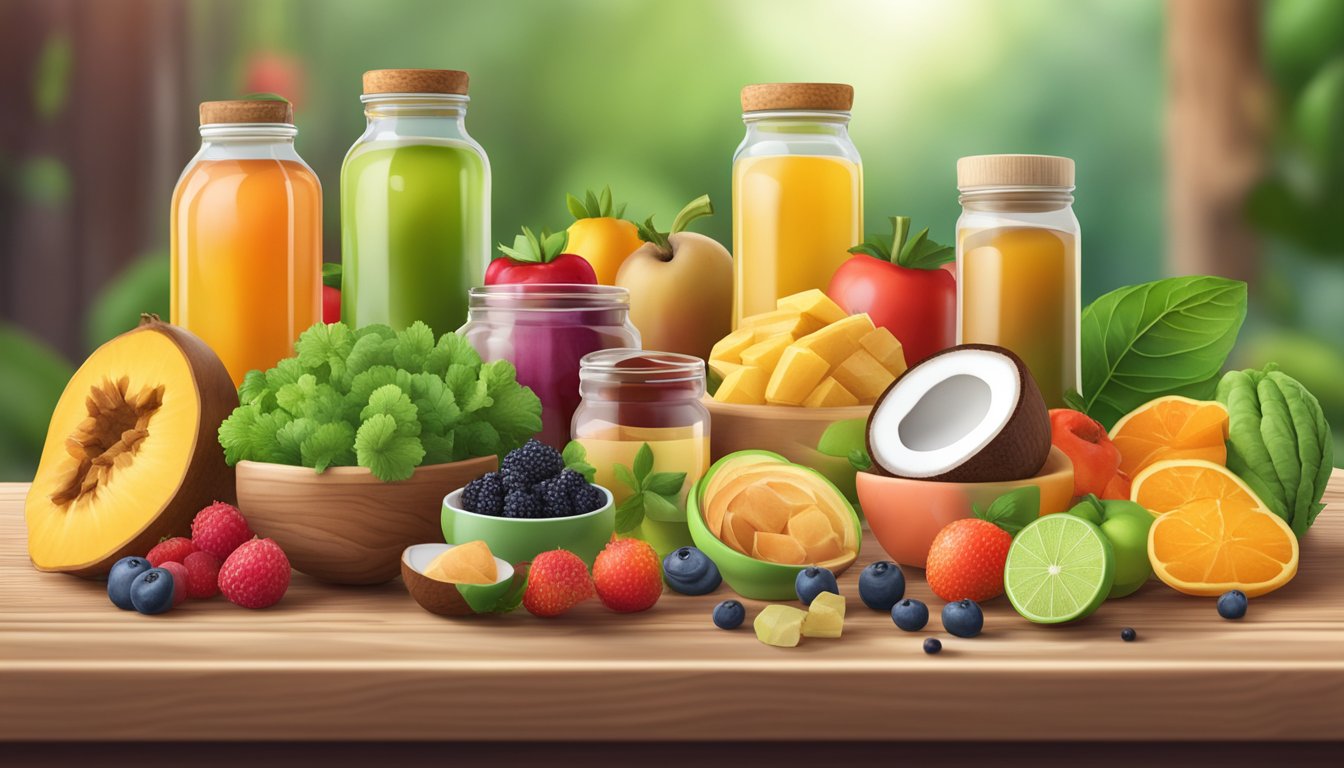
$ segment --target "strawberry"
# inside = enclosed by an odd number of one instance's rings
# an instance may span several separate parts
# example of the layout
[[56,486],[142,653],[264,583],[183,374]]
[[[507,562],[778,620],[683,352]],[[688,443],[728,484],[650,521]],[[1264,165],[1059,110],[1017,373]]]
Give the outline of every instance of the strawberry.
[[603,604],[616,612],[637,612],[649,609],[657,602],[662,593],[663,583],[661,563],[654,549],[645,541],[627,538],[611,541],[595,559],[593,570],[593,580],[598,595]]
[[197,550],[208,552],[224,562],[235,549],[255,535],[237,508],[227,503],[216,501],[215,503],[201,510],[195,517],[192,523],[192,542]]
[[184,563],[186,557],[196,550],[191,539],[184,537],[175,537],[162,540],[148,552],[146,559],[154,567],[159,567],[166,562]]
[[1040,490],[1031,486],[1011,491],[995,499],[987,509],[974,508],[974,518],[955,520],[939,531],[930,547],[925,572],[927,583],[937,596],[949,603],[965,599],[982,602],[1004,593],[1003,575],[1008,551],[1014,535],[1039,515]]
[[219,593],[218,578],[221,565],[220,560],[210,553],[198,551],[189,554],[183,562],[187,572],[187,597],[193,599],[201,599],[213,597]]
[[237,547],[224,562],[219,571],[218,583],[220,590],[229,601],[242,607],[257,609],[269,607],[279,601],[285,593],[290,581],[291,570],[289,561],[279,546],[272,539],[252,539]]
[[593,596],[593,584],[586,565],[578,556],[565,550],[558,549],[540,553],[532,561],[522,602],[527,611],[539,617],[552,617],[560,615]]
[[188,597],[189,575],[187,570],[181,562],[171,561],[166,561],[156,566],[169,571],[172,575],[174,588],[172,598],[172,606],[175,607],[185,601]]

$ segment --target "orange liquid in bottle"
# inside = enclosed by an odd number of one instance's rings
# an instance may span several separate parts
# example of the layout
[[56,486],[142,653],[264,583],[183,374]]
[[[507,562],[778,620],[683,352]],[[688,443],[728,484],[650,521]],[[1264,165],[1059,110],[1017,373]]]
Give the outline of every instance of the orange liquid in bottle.
[[202,338],[220,357],[237,385],[251,369],[266,370],[293,353],[293,345],[300,333],[321,319],[321,189],[316,176],[305,165],[286,159],[199,160],[184,173],[175,190],[171,212],[172,290],[170,320]]

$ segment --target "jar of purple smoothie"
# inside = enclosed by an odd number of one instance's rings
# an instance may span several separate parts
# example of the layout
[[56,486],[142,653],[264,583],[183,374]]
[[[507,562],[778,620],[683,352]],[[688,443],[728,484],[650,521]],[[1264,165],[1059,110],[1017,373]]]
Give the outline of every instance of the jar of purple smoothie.
[[623,288],[598,285],[568,284],[516,284],[478,287],[469,291],[467,322],[458,331],[486,361],[506,359],[517,369],[517,381],[531,388],[541,401],[543,426],[538,439],[560,450],[569,441],[572,416],[580,404],[579,379],[580,360],[588,353],[611,348],[640,348],[640,335],[629,319],[629,293]]

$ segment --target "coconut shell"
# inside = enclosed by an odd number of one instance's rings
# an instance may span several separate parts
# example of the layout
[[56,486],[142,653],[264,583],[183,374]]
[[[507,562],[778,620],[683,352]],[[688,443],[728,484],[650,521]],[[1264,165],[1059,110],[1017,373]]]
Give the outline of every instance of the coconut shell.
[[401,563],[401,574],[407,590],[415,601],[424,609],[435,614],[449,616],[469,616],[475,613],[460,593],[455,584],[438,581],[418,572],[403,559]]
[[1048,408],[1036,382],[1025,362],[1011,350],[994,345],[978,344],[962,344],[940,351],[911,367],[891,384],[876,401],[870,416],[866,445],[873,464],[869,471],[885,476],[906,477],[881,465],[873,448],[872,421],[888,398],[912,372],[943,355],[965,350],[975,349],[993,352],[1009,358],[1016,366],[1021,384],[1018,402],[1002,430],[981,450],[947,472],[919,480],[966,483],[1011,481],[1033,477],[1039,473],[1049,456],[1051,445],[1051,430]]

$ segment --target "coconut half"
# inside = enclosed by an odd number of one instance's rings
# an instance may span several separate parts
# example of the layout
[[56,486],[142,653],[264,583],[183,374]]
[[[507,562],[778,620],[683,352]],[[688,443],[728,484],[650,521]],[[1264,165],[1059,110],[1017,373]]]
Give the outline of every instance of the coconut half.
[[441,581],[426,575],[425,571],[436,558],[455,545],[439,543],[427,543],[409,546],[403,552],[401,560],[401,572],[406,589],[420,606],[431,613],[448,616],[467,616],[508,611],[514,607],[526,583],[527,567],[524,563],[517,569],[505,560],[495,557],[497,580],[490,584],[463,584]]
[[897,477],[956,482],[999,482],[1034,477],[1047,461],[1051,445],[1048,409],[1026,364],[1012,351],[993,345],[966,344],[950,348],[927,358],[906,372],[885,390],[874,406],[868,422],[867,447],[876,470]]

